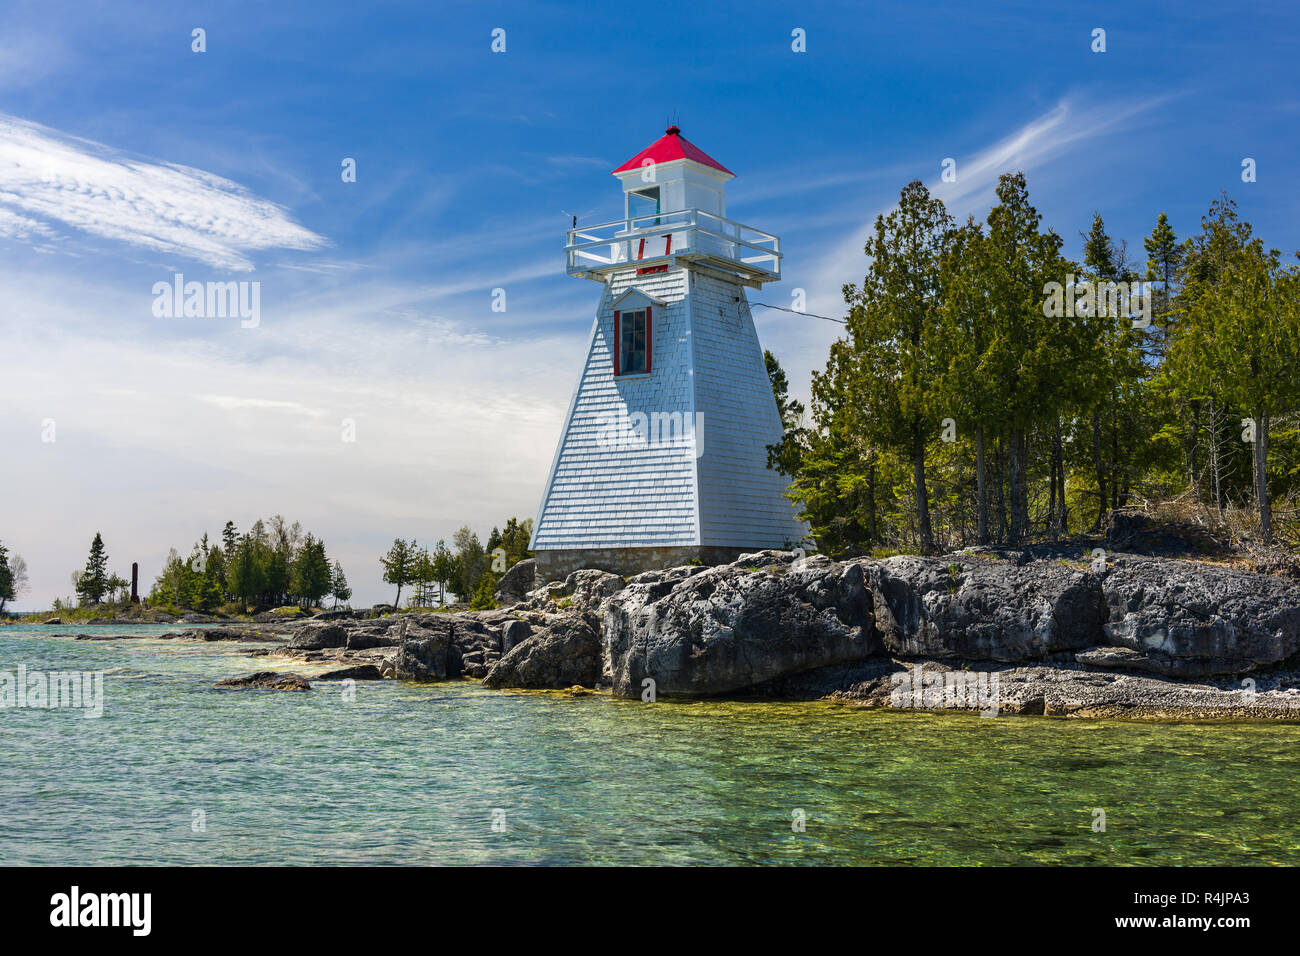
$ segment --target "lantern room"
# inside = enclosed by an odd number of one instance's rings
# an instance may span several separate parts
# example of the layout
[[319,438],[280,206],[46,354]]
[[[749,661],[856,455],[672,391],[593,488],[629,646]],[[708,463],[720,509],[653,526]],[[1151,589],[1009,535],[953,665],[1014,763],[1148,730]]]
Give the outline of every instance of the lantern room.
[[670,126],[663,136],[611,172],[623,187],[623,219],[590,226],[576,226],[567,235],[568,274],[603,282],[609,274],[632,267],[645,270],[695,261],[737,275],[745,285],[756,288],[780,278],[780,238],[726,219],[725,185],[735,174],[684,137],[678,127]]

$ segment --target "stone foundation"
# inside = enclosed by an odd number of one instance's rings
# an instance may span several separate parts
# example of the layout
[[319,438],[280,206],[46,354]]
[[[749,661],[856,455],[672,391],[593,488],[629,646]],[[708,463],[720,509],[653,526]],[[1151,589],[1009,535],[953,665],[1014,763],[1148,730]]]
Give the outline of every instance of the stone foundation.
[[575,570],[596,569],[629,576],[645,571],[687,565],[697,560],[704,565],[726,564],[735,561],[742,554],[762,550],[758,548],[732,548],[689,546],[604,549],[538,550],[534,552],[539,583],[562,580]]

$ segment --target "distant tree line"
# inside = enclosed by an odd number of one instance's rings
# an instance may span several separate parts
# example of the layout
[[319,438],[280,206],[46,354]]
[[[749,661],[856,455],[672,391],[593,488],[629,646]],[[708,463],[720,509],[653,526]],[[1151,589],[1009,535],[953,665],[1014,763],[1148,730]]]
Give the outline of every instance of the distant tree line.
[[278,516],[256,522],[242,535],[231,520],[226,523],[219,542],[211,541],[206,532],[185,557],[173,548],[149,595],[150,604],[210,611],[233,605],[231,610],[252,611],[289,605],[307,608],[319,606],[328,596],[335,604],[348,602],[352,593],[340,563],[329,559],[323,540]]
[[[832,345],[825,369],[813,375],[810,413],[784,399],[784,372],[772,380],[787,428],[783,440],[769,449],[769,465],[792,477],[790,489],[822,550],[838,554],[893,550],[934,551],[971,544],[1051,539],[1102,528],[1112,510],[1131,505],[1173,502],[1221,525],[1233,510],[1234,532],[1266,542],[1300,539],[1295,503],[1300,477],[1300,271],[1264,245],[1225,195],[1212,204],[1195,236],[1179,241],[1163,213],[1145,242],[1146,269],[1139,269],[1096,214],[1083,239],[1083,262],[1063,257],[1061,236],[1041,224],[1022,173],[1003,175],[986,221],[957,224],[919,181],[904,187],[897,207],[878,218],[865,250],[870,260],[863,283],[845,286],[847,334]],[[1143,317],[1120,294],[1150,282],[1151,299]]]
[[427,597],[432,587],[438,589],[438,603],[445,603],[447,594],[452,593],[469,602],[472,608],[481,609],[495,607],[495,592],[501,576],[518,561],[531,556],[528,546],[532,537],[533,521],[511,517],[502,529],[493,528],[485,547],[474,531],[465,525],[453,534],[451,548],[442,538],[431,548],[418,546],[416,540],[396,539],[387,553],[380,558],[384,581],[397,587],[394,606],[401,607],[402,588],[413,585],[417,590],[416,599]]

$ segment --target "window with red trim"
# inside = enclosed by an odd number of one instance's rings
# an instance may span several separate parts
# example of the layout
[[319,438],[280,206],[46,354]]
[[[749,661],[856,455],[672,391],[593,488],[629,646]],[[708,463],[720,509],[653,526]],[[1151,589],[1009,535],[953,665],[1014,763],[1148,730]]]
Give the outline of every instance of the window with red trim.
[[652,352],[652,310],[648,305],[645,309],[616,311],[614,315],[614,375],[642,374],[651,372]]

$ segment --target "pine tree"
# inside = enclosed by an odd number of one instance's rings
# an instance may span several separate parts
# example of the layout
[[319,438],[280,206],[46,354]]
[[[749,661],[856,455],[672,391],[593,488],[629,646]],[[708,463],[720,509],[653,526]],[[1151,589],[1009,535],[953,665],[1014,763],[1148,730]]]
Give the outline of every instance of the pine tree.
[[233,521],[228,520],[223,528],[222,535],[223,549],[225,557],[228,563],[232,560],[236,549],[238,545],[239,537],[236,527]]
[[400,597],[403,586],[413,582],[416,562],[416,542],[397,538],[388,552],[380,560],[384,569],[383,580],[398,587],[393,607],[400,607]]
[[92,542],[86,566],[78,579],[77,592],[83,604],[95,605],[100,603],[108,588],[107,555],[101,535],[97,531]]
[[907,458],[912,467],[914,513],[921,550],[928,553],[935,549],[926,479],[926,447],[940,431],[939,396],[936,386],[941,345],[943,291],[940,264],[952,222],[941,201],[932,197],[922,182],[914,181],[903,189],[898,207],[876,219],[874,234],[864,251],[872,259],[862,286],[846,285],[843,292],[849,308],[847,322],[854,366],[852,373],[858,395],[867,413],[863,422],[870,439]]
[[432,580],[439,584],[440,592],[440,603],[445,604],[446,598],[446,588],[456,573],[456,563],[454,555],[447,547],[445,541],[440,539],[435,546],[431,559]]
[[9,553],[1,541],[0,544],[0,613],[4,608],[6,602],[16,599],[15,577],[9,562]]
[[486,570],[479,577],[470,606],[474,610],[488,610],[496,607],[495,593],[498,582],[497,574],[490,570]]
[[452,535],[456,558],[456,567],[452,588],[462,599],[474,597],[480,577],[484,572],[486,565],[486,554],[476,534],[467,526],[463,526]]
[[1221,254],[1213,263],[1200,263],[1186,298],[1185,321],[1174,344],[1173,362],[1187,374],[1194,388],[1207,395],[1218,395],[1248,412],[1243,424],[1243,437],[1253,448],[1252,474],[1261,538],[1267,544],[1273,541],[1272,510],[1268,476],[1268,461],[1271,424],[1280,416],[1300,409],[1300,383],[1295,370],[1300,367],[1300,275],[1294,267],[1281,267],[1277,250],[1265,250],[1261,239],[1251,237],[1250,223],[1239,223],[1233,206],[1225,200],[1206,219],[1207,238],[1202,254]]
[[[996,192],[998,200],[986,219],[987,231],[982,243],[980,294],[985,305],[989,347],[981,363],[988,380],[1001,431],[999,462],[1005,457],[1006,502],[1008,507],[1007,539],[1018,544],[1029,532],[1028,488],[1029,444],[1031,434],[1055,420],[1062,397],[1056,383],[1073,359],[1067,348],[1073,337],[1062,333],[1061,317],[1047,316],[1043,298],[1050,282],[1060,282],[1065,264],[1060,255],[1061,239],[1054,231],[1040,232],[1040,215],[1028,200],[1028,187],[1023,173],[1001,175]],[[999,474],[998,491],[1004,481]]]
[[1150,328],[1151,349],[1157,360],[1163,360],[1167,350],[1170,323],[1173,319],[1172,310],[1175,293],[1175,286],[1185,258],[1185,246],[1177,241],[1175,232],[1169,222],[1166,214],[1161,212],[1150,236],[1143,241],[1147,256],[1146,281],[1159,284],[1153,295],[1152,324]]
[[331,578],[331,595],[334,599],[334,607],[337,608],[340,602],[346,604],[352,596],[352,591],[348,583],[341,565],[338,560],[334,560]]
[[251,531],[240,537],[228,572],[231,591],[246,610],[250,606],[256,606],[264,589],[264,581],[261,562],[259,556],[260,543]]

